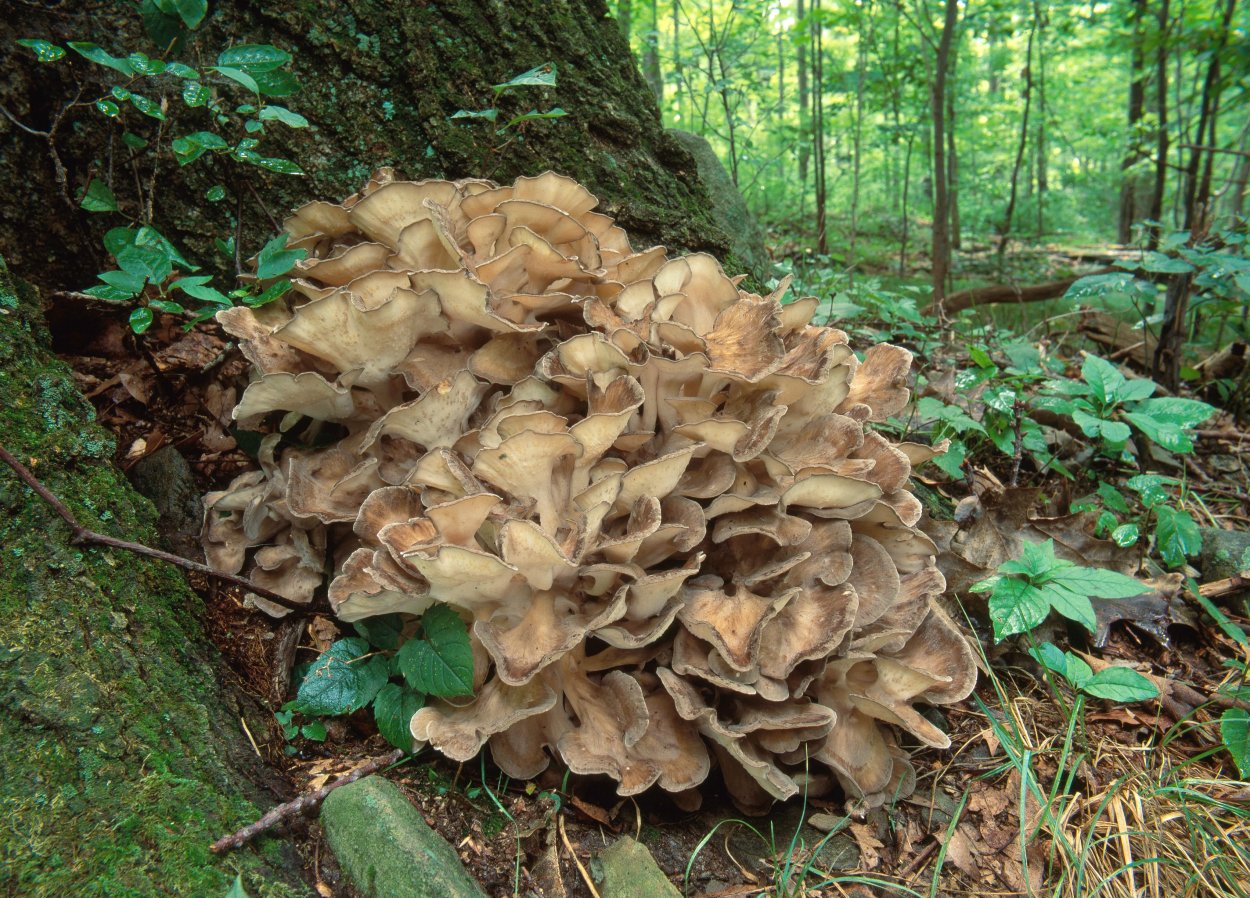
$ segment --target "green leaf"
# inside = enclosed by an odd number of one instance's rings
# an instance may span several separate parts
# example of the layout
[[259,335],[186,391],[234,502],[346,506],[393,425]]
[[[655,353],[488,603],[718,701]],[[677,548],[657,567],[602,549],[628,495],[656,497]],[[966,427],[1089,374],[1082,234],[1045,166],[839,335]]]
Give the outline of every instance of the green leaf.
[[987,351],[982,347],[974,346],[969,349],[969,355],[974,364],[980,367],[996,367]]
[[186,311],[183,306],[178,303],[173,301],[156,299],[149,301],[149,306],[157,310],[170,314],[181,314]]
[[1019,559],[1004,562],[999,568],[999,572],[1005,574],[1017,574],[1032,578],[1040,578],[1057,569],[1071,566],[1070,562],[1060,561],[1055,557],[1053,538],[1039,543],[1023,542]]
[[1207,420],[1216,411],[1213,407],[1197,400],[1169,397],[1159,397],[1141,402],[1125,417],[1148,437],[1162,447],[1174,452],[1187,453],[1193,451],[1193,444],[1186,431]]
[[1096,615],[1088,594],[1075,590],[1063,583],[1053,579],[1039,587],[1042,597],[1061,615],[1080,624],[1092,633],[1097,629]]
[[116,302],[128,301],[134,297],[135,293],[117,288],[106,284],[99,284],[86,289],[84,293],[105,301]]
[[1162,487],[1171,480],[1158,475],[1144,474],[1135,476],[1126,481],[1126,486],[1138,494],[1142,503],[1148,510],[1168,501],[1170,497]]
[[350,713],[368,704],[387,681],[387,661],[379,655],[362,661],[369,649],[367,642],[359,638],[347,638],[336,641],[314,662],[299,687],[293,708],[301,713],[317,716],[332,716]]
[[93,42],[69,42],[68,46],[80,55],[91,61],[114,70],[126,76],[132,76],[136,74],[135,70],[127,60],[118,58],[113,56]]
[[185,44],[187,29],[172,6],[172,0],[140,0],[138,7],[147,35],[155,45],[169,52],[180,52]]
[[214,305],[228,308],[233,305],[229,298],[214,288],[206,286],[192,285],[180,287],[175,283],[174,287],[197,299]]
[[227,893],[224,898],[250,898],[243,885],[241,875],[236,875],[236,879]]
[[1108,482],[1104,481],[1099,484],[1097,492],[1107,507],[1118,514],[1126,515],[1130,513],[1130,506],[1122,493]]
[[207,0],[170,0],[172,6],[183,23],[189,29],[196,29],[203,20],[207,12]]
[[59,46],[42,39],[33,39],[25,38],[17,40],[18,44],[32,50],[40,63],[46,63],[58,61],[65,56],[65,50]]
[[292,288],[291,280],[283,278],[274,283],[261,293],[255,296],[244,299],[245,304],[252,308],[258,308],[279,298]]
[[1113,598],[1127,598],[1143,594],[1149,591],[1148,586],[1134,578],[1111,570],[1083,567],[1073,565],[1053,573],[1048,580],[1048,584],[1058,584],[1075,593],[1090,597]]
[[1176,274],[1189,273],[1195,270],[1193,266],[1181,259],[1169,256],[1156,252],[1148,252],[1142,260],[1141,267],[1148,272]]
[[153,118],[164,121],[166,117],[164,112],[161,108],[160,104],[146,97],[132,92],[129,98],[132,105],[140,112]]
[[1126,379],[1116,392],[1116,399],[1121,402],[1132,402],[1145,400],[1154,394],[1157,389],[1157,385],[1152,380],[1140,378],[1138,379]]
[[327,730],[324,723],[320,721],[314,721],[305,724],[300,728],[300,732],[304,737],[317,742],[323,742],[327,736]]
[[1099,400],[1104,407],[1114,405],[1117,392],[1125,382],[1125,377],[1115,365],[1094,355],[1087,355],[1081,369],[1082,379],[1091,386],[1094,398]]
[[183,79],[197,80],[201,77],[199,71],[184,64],[177,62],[169,62],[166,66],[165,73],[172,76]]
[[130,91],[118,85],[114,85],[110,90],[110,94],[117,99],[123,101],[128,101],[132,95]]
[[253,164],[265,169],[284,174],[299,175],[304,175],[305,173],[299,165],[290,160],[274,157],[266,157],[253,160]]
[[244,124],[245,131],[248,133],[256,133],[263,132],[264,128],[264,124],[256,119],[249,119]]
[[262,280],[273,278],[287,273],[294,267],[296,262],[306,257],[306,250],[302,249],[287,250],[286,246],[288,235],[283,233],[270,240],[257,255],[257,277]]
[[1045,667],[1067,678],[1067,655],[1051,642],[1044,642],[1039,646],[1029,649],[1028,654]]
[[1151,681],[1139,673],[1123,666],[1112,666],[1103,669],[1088,679],[1080,688],[1089,695],[1122,703],[1145,701],[1158,697],[1158,689]]
[[184,82],[181,95],[184,102],[188,107],[196,108],[201,107],[208,103],[211,98],[211,90],[200,82],[195,80],[189,80]]
[[1221,739],[1232,757],[1241,777],[1245,779],[1250,778],[1250,711],[1240,708],[1229,708],[1222,713],[1220,724]]
[[137,52],[129,54],[127,60],[138,74],[143,75],[155,75],[163,73],[166,69],[166,65],[161,59],[154,60],[142,53]]
[[110,100],[102,98],[96,101],[95,108],[103,114],[109,117],[115,117],[120,114],[120,109],[117,104]]
[[555,86],[557,77],[557,70],[554,63],[546,63],[521,74],[505,82],[493,86],[493,89],[497,94],[510,89],[527,86],[548,87]]
[[463,109],[458,110],[449,117],[451,120],[462,119],[480,119],[494,122],[498,115],[498,110],[493,108],[489,109],[472,111]]
[[387,683],[378,693],[374,702],[375,721],[382,736],[393,746],[407,752],[411,752],[414,740],[410,728],[412,717],[424,705],[424,695],[407,687],[394,683]]
[[285,97],[293,95],[299,91],[301,85],[296,76],[292,73],[283,69],[276,69],[269,71],[252,71],[253,76],[260,90],[261,96],[272,97]]
[[122,140],[130,149],[141,150],[148,146],[148,140],[130,132],[124,132],[122,135]]
[[143,289],[146,284],[146,277],[122,271],[109,271],[98,274],[101,281],[120,291],[124,291],[128,294],[126,298],[132,297]]
[[962,466],[967,457],[967,447],[962,441],[952,440],[946,452],[934,458],[932,462],[954,481],[963,477]]
[[1127,523],[1119,526],[1114,529],[1111,534],[1111,540],[1118,545],[1125,548],[1130,547],[1136,544],[1140,537],[1140,529],[1138,523]]
[[272,45],[246,44],[227,49],[219,54],[217,61],[218,66],[238,68],[258,72],[272,71],[289,63],[292,59],[290,54]]
[[282,106],[268,105],[260,108],[259,117],[261,121],[276,121],[293,128],[305,128],[309,126],[309,122],[305,117]]
[[81,208],[91,212],[107,212],[120,211],[117,202],[113,193],[105,183],[97,178],[93,178],[88,185],[80,202]]
[[550,119],[554,119],[566,116],[569,114],[558,106],[545,112],[541,112],[534,110],[514,117],[507,122],[504,126],[505,130],[519,124],[533,120]]
[[129,317],[129,323],[132,330],[135,334],[142,334],[148,330],[154,321],[154,315],[150,308],[141,307],[133,310]]
[[133,245],[124,247],[114,256],[119,267],[128,273],[142,277],[154,284],[161,284],[172,272],[172,265],[170,259],[161,247]]
[[223,185],[218,184],[208,189],[205,193],[205,198],[211,202],[218,202],[225,198],[226,191]]
[[398,648],[404,624],[403,618],[398,614],[392,613],[365,618],[354,622],[353,627],[360,636],[368,640],[371,645],[377,648],[385,650],[394,650]]
[[472,693],[473,679],[473,658],[466,625],[450,607],[441,604],[430,607],[421,618],[424,638],[410,639],[402,645],[397,656],[404,676],[410,686],[423,693],[444,697],[468,695]]
[[194,161],[206,152],[211,151],[224,151],[229,149],[228,143],[218,135],[212,132],[201,131],[176,138],[171,142],[171,149],[180,165],[186,165]]
[[1197,525],[1187,512],[1164,505],[1155,509],[1156,517],[1155,538],[1160,556],[1171,569],[1185,564],[1187,557],[1197,555],[1202,549],[1202,535]]
[[1089,665],[1080,657],[1070,652],[1065,652],[1065,658],[1066,668],[1065,675],[1074,688],[1083,690],[1093,677],[1093,672]]
[[995,640],[1000,641],[1009,636],[1030,631],[1043,622],[1050,611],[1050,604],[1038,588],[1023,580],[1013,577],[1004,577],[995,584],[988,603],[990,617],[994,628]]
[[214,66],[209,69],[243,86],[254,93],[260,94],[260,89],[255,79],[247,72],[241,69],[225,66]]

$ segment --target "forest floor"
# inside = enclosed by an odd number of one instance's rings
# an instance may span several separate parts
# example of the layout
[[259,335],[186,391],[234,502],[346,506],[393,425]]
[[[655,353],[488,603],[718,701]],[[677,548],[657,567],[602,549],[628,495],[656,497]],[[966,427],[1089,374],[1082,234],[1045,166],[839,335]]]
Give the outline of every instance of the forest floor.
[[[915,749],[919,785],[912,796],[868,813],[823,800],[797,800],[762,819],[741,817],[713,784],[697,812],[682,811],[662,794],[621,800],[604,784],[547,774],[536,783],[510,782],[488,763],[462,766],[423,753],[388,772],[454,847],[489,895],[591,896],[583,866],[618,833],[638,837],[684,894],[720,898],[749,896],[1093,894],[1098,882],[1106,896],[1246,895],[1250,889],[1250,858],[1228,846],[1250,843],[1250,791],[1221,747],[1217,718],[1234,700],[1219,692],[1229,675],[1226,659],[1250,660],[1235,628],[1250,626],[1246,605],[1229,595],[1215,620],[1182,594],[1181,577],[1160,572],[1155,593],[1119,604],[1088,651],[1146,674],[1161,688],[1160,700],[1129,705],[1082,698],[1046,679],[1017,643],[992,644],[983,599],[962,589],[952,611],[977,631],[985,651],[980,685],[971,699],[932,715],[951,734],[952,750]],[[48,311],[56,345],[103,421],[118,434],[119,464],[126,470],[164,446],[174,446],[190,463],[200,492],[219,487],[254,463],[230,431],[230,413],[247,373],[244,361],[211,332],[154,328],[140,353],[116,310],[60,299]],[[951,480],[930,467],[916,474],[933,519],[975,512],[961,539],[935,540],[974,569],[975,540],[1015,540],[1030,526],[1064,542],[1095,565],[1135,567],[1136,553],[1091,536],[1092,515],[1068,513],[1081,489],[1060,477],[1030,471],[1013,487],[1014,460],[1001,454],[970,457],[966,478]],[[239,594],[200,580],[209,610],[208,627],[243,689],[274,712],[288,696],[293,666],[311,660],[335,638],[339,625],[327,618],[277,623],[245,607]],[[275,719],[249,737],[292,795],[310,791],[389,749],[365,714],[329,721],[326,741],[287,740]],[[1244,458],[1250,430],[1224,414],[1205,423],[1195,456],[1175,474],[1191,479],[1194,508],[1207,527],[1250,528],[1249,478]],[[1105,350],[1045,305],[984,314],[983,325],[1009,314],[1048,354],[1078,362],[1081,349]],[[297,821],[288,827],[319,894],[350,896],[315,821]],[[1052,245],[1022,253],[1019,281],[1107,263],[1111,249]],[[970,366],[966,339],[924,347],[925,393],[954,403],[956,373]],[[993,277],[994,254],[974,251],[961,257],[961,275],[971,283]],[[1059,625],[1034,636],[1066,645],[1076,635]]]

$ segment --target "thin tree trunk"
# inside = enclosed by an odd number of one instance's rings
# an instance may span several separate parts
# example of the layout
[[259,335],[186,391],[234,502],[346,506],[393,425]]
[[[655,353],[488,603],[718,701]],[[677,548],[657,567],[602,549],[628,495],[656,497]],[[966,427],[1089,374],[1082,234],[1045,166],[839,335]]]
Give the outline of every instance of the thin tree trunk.
[[1047,114],[1045,84],[1045,64],[1046,56],[1045,37],[1046,19],[1040,4],[1039,0],[1034,0],[1034,14],[1037,32],[1037,58],[1038,76],[1037,91],[1038,105],[1036,141],[1035,145],[1037,194],[1036,199],[1036,235],[1039,239],[1045,234],[1045,205],[1048,188],[1048,165],[1046,145],[1046,124]]
[[997,258],[996,262],[999,278],[1003,277],[1006,247],[1010,237],[1015,206],[1017,199],[1019,176],[1028,142],[1029,122],[1033,90],[1033,50],[1036,33],[1036,21],[1030,30],[1026,52],[1026,65],[1024,71],[1024,104],[1021,122],[1020,135],[1010,181],[1009,200],[1005,211],[996,252]]
[[[800,43],[797,49],[797,68],[799,119],[799,135],[807,135],[809,125],[809,101],[807,43]],[[811,147],[806,140],[800,139],[798,153],[799,175],[801,196],[805,196]],[[805,0],[796,0],[796,11],[797,21],[802,22],[805,17]]]
[[617,20],[623,34],[627,43],[631,40],[632,16],[632,0],[618,0],[617,5]]
[[687,119],[686,112],[684,108],[685,93],[684,88],[684,68],[680,53],[679,26],[681,0],[672,0],[671,60],[678,76],[675,80],[675,92],[674,105],[684,123]]
[[1138,207],[1139,191],[1138,178],[1133,169],[1146,156],[1138,138],[1138,127],[1144,115],[1147,72],[1145,68],[1143,21],[1147,0],[1133,0],[1131,19],[1133,29],[1130,58],[1131,74],[1128,103],[1128,148],[1121,164],[1122,177],[1117,228],[1117,242],[1127,244],[1132,238],[1132,227],[1141,213]]
[[[1150,218],[1156,222],[1161,222],[1164,196],[1166,186],[1169,145],[1167,92],[1168,88],[1168,36],[1170,29],[1170,0],[1160,0],[1157,16],[1158,44],[1155,61],[1156,116],[1157,126],[1154,183],[1150,206]],[[1161,235],[1162,224],[1156,224],[1151,229],[1148,243],[1151,249],[1157,248]]]
[[915,138],[914,133],[908,132],[905,152],[902,197],[902,220],[898,272],[900,277],[906,276],[907,270],[907,254],[909,235],[909,226],[908,203],[910,188],[911,165]]
[[657,0],[651,0],[650,6],[651,20],[651,28],[646,41],[646,49],[643,56],[643,72],[646,80],[656,98],[657,103],[662,107],[664,98],[664,83],[661,69],[658,49],[660,37]]
[[950,265],[949,209],[947,191],[945,114],[947,73],[958,20],[958,0],[946,0],[943,29],[937,47],[934,79],[931,92],[931,105],[934,122],[932,132],[934,204],[932,247],[932,274],[933,298],[940,320],[946,319],[943,304]]
[[[946,93],[947,171],[950,231],[950,243],[952,251],[962,249],[962,232],[959,199],[959,163],[956,142],[956,118],[955,91],[947,89]],[[957,58],[952,58],[951,75],[953,79],[956,72]]]
[[816,219],[818,252],[825,256],[828,252],[827,217],[827,198],[825,138],[823,123],[823,54],[822,37],[823,27],[819,20],[820,0],[812,0],[811,8],[813,13],[812,84],[813,111],[812,115],[816,189]]
[[[850,282],[853,286],[857,253],[859,210],[861,191],[860,181],[862,157],[863,111],[864,81],[866,72],[867,50],[863,34],[864,22],[864,15],[860,15],[857,25],[862,35],[857,43],[856,88],[854,110],[853,145],[853,177],[850,227],[851,231],[848,263]],[[868,23],[867,28],[871,36],[873,9],[870,1],[865,11]]]

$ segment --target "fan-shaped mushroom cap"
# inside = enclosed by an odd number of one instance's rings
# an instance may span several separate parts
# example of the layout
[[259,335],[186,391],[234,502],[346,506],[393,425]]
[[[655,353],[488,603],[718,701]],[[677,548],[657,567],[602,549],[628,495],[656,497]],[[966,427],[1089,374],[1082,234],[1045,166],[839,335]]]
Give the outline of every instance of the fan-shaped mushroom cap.
[[509,775],[532,778],[555,759],[576,773],[608,776],[626,796],[657,786],[687,801],[715,764],[737,802],[751,810],[836,780],[866,803],[909,788],[915,777],[891,733],[901,727],[932,746],[947,740],[913,705],[959,701],[972,687],[976,667],[961,633],[933,602],[944,588],[931,541],[914,529],[922,508],[906,487],[912,467],[933,456],[935,448],[893,443],[865,426],[899,412],[908,400],[909,351],[886,345],[869,347],[859,362],[844,331],[811,323],[819,303],[810,298],[787,301],[788,280],[765,296],[744,291],[705,253],[670,260],[661,246],[634,253],[627,238],[579,183],[551,172],[501,187],[484,181],[402,181],[386,170],[341,204],[313,202],[288,219],[289,239],[308,253],[286,298],[258,310],[231,309],[217,316],[257,371],[234,416],[279,426],[262,444],[261,468],[206,498],[204,542],[208,560],[304,601],[327,581],[331,606],[345,622],[391,612],[418,618],[435,600],[455,607],[470,630],[476,696],[434,699],[411,720],[413,737],[462,762],[486,746]]

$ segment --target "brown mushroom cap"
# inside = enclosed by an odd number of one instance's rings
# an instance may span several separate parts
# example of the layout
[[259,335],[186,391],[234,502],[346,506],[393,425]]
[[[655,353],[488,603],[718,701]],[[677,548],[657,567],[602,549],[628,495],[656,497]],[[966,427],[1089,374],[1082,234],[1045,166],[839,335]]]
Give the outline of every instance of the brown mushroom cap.
[[[932,746],[948,744],[913,704],[959,701],[971,690],[976,668],[964,637],[933,600],[944,588],[931,541],[914,529],[922,508],[906,488],[912,468],[942,448],[893,443],[865,426],[899,412],[909,399],[910,352],[890,345],[869,346],[859,362],[842,330],[812,323],[816,299],[787,300],[788,280],[765,297],[744,291],[705,253],[670,260],[661,246],[638,253],[585,187],[552,172],[500,187],[485,181],[402,181],[386,170],[341,204],[314,202],[297,211],[287,223],[292,244],[307,250],[292,291],[270,307],[222,311],[218,317],[257,371],[234,415],[278,427],[262,444],[261,467],[206,498],[204,542],[208,560],[303,602],[326,582],[335,612],[346,622],[388,612],[417,617],[436,601],[452,604],[468,625],[475,662],[475,698],[432,701],[411,720],[413,737],[462,762],[486,747],[509,775],[531,778],[556,758],[576,773],[611,777],[625,796],[656,786],[688,801],[715,764],[738,803],[751,809],[836,782],[866,802],[909,787],[915,777],[892,733],[899,727]],[[320,440],[312,449],[283,442],[287,433]]]

